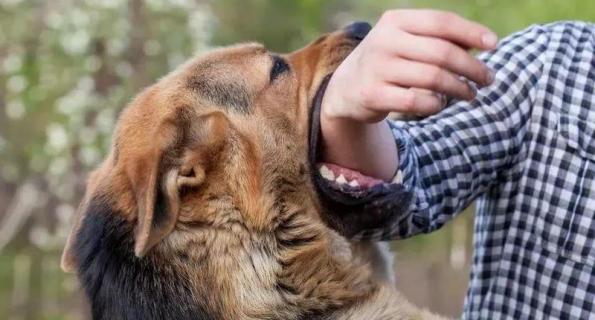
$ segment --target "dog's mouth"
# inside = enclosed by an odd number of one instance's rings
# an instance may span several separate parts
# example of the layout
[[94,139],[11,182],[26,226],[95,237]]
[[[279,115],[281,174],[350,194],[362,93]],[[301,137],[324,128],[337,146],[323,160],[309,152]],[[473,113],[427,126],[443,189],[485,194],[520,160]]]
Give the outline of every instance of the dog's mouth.
[[320,111],[322,99],[331,75],[327,75],[323,80],[318,89],[312,104],[310,120],[309,153],[309,157],[311,169],[315,170],[315,175],[321,177],[325,181],[319,181],[330,185],[336,189],[349,192],[355,192],[371,188],[377,185],[385,183],[384,181],[364,174],[354,169],[344,167],[337,164],[320,161],[319,157],[320,153]]
[[[349,238],[356,236],[378,239],[382,238],[382,231],[386,226],[398,224],[403,217],[402,213],[406,211],[414,195],[401,183],[399,175],[390,183],[366,175],[355,170],[332,163],[327,163],[320,159],[321,149],[320,116],[322,99],[329,81],[332,74],[328,74],[321,82],[311,103],[309,122],[309,133],[308,158],[312,182],[321,205],[321,217],[328,226]],[[366,23],[353,23],[344,30],[348,38],[357,45],[367,34],[372,27]]]
[[401,183],[386,183],[381,180],[365,175],[360,172],[334,164],[320,161],[320,115],[322,98],[331,75],[327,75],[322,81],[312,102],[310,112],[309,149],[308,157],[312,180],[322,207],[322,219],[332,228],[348,238],[385,226],[397,223],[401,213],[407,209],[412,198],[412,194],[406,190]]
[[335,164],[322,162],[318,162],[316,165],[318,172],[327,182],[335,185],[340,188],[346,186],[356,189],[361,188],[366,189],[385,182],[382,180],[365,175],[358,171],[340,166]]
[[[363,174],[361,172],[332,163],[320,162],[317,156],[320,152],[318,143],[319,139],[320,125],[319,121],[320,111],[320,105],[329,80],[332,75],[327,75],[319,86],[316,93],[312,106],[312,111],[310,121],[310,159],[312,169],[316,169],[318,174],[329,184],[340,189],[363,189],[370,188],[383,183],[383,181]],[[355,47],[360,43],[372,28],[370,24],[366,22],[355,22],[343,28],[347,38],[355,42]],[[311,131],[316,129],[316,133]]]

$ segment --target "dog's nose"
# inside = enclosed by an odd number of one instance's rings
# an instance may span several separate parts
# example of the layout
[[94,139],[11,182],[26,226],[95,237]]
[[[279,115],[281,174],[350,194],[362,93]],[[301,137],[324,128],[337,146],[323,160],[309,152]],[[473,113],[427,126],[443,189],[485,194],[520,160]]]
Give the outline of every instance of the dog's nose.
[[359,22],[354,22],[350,24],[345,27],[345,30],[348,36],[353,39],[359,40],[363,40],[366,35],[368,34],[372,27],[368,22],[364,22],[358,21]]

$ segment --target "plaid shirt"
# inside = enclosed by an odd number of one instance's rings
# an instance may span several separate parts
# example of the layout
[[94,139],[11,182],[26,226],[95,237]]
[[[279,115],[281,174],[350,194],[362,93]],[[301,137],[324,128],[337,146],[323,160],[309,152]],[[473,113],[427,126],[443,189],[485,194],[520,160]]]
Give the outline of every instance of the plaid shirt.
[[391,225],[359,234],[359,238],[376,240],[401,238],[436,230],[477,199],[477,207],[474,235],[474,257],[463,317],[470,319],[595,319],[595,25],[581,22],[563,22],[542,26],[535,26],[513,35],[502,41],[499,48],[480,57],[496,72],[496,83],[479,91],[473,102],[455,102],[439,114],[419,122],[390,122],[400,151],[400,173],[404,187],[415,195],[408,212]]

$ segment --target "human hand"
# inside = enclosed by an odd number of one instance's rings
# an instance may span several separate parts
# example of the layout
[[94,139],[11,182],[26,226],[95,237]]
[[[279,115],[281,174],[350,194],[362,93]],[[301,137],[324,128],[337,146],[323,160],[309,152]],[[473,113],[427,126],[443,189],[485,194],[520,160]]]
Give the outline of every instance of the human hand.
[[322,103],[321,126],[324,148],[322,160],[360,171],[368,175],[386,180],[394,176],[398,159],[393,139],[387,124],[381,121],[391,112],[420,116],[430,115],[439,112],[445,105],[445,96],[467,100],[475,98],[475,90],[466,81],[474,82],[477,87],[489,85],[493,80],[493,73],[467,51],[473,48],[484,50],[493,49],[497,44],[497,36],[487,27],[460,17],[452,13],[430,10],[392,10],[386,12],[371,31],[337,69],[330,80]]

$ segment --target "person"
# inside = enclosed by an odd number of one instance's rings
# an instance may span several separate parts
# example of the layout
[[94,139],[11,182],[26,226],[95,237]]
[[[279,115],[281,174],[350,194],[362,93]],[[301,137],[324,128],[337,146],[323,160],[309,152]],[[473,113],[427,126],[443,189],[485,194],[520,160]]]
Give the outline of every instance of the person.
[[[398,174],[401,178],[396,181],[413,195],[411,203],[394,223],[363,231],[355,238],[367,240],[390,240],[435,231],[475,201],[474,254],[463,317],[470,319],[587,319],[595,316],[595,25],[584,22],[562,22],[532,26],[498,42],[496,35],[486,27],[451,13],[427,10],[393,10],[385,13],[356,49],[348,56],[331,77],[321,104],[320,124],[323,147],[320,156],[323,161],[389,182]],[[388,121],[386,116],[393,111],[408,115],[428,117],[418,121]],[[487,51],[475,58],[468,51],[474,48]]]

